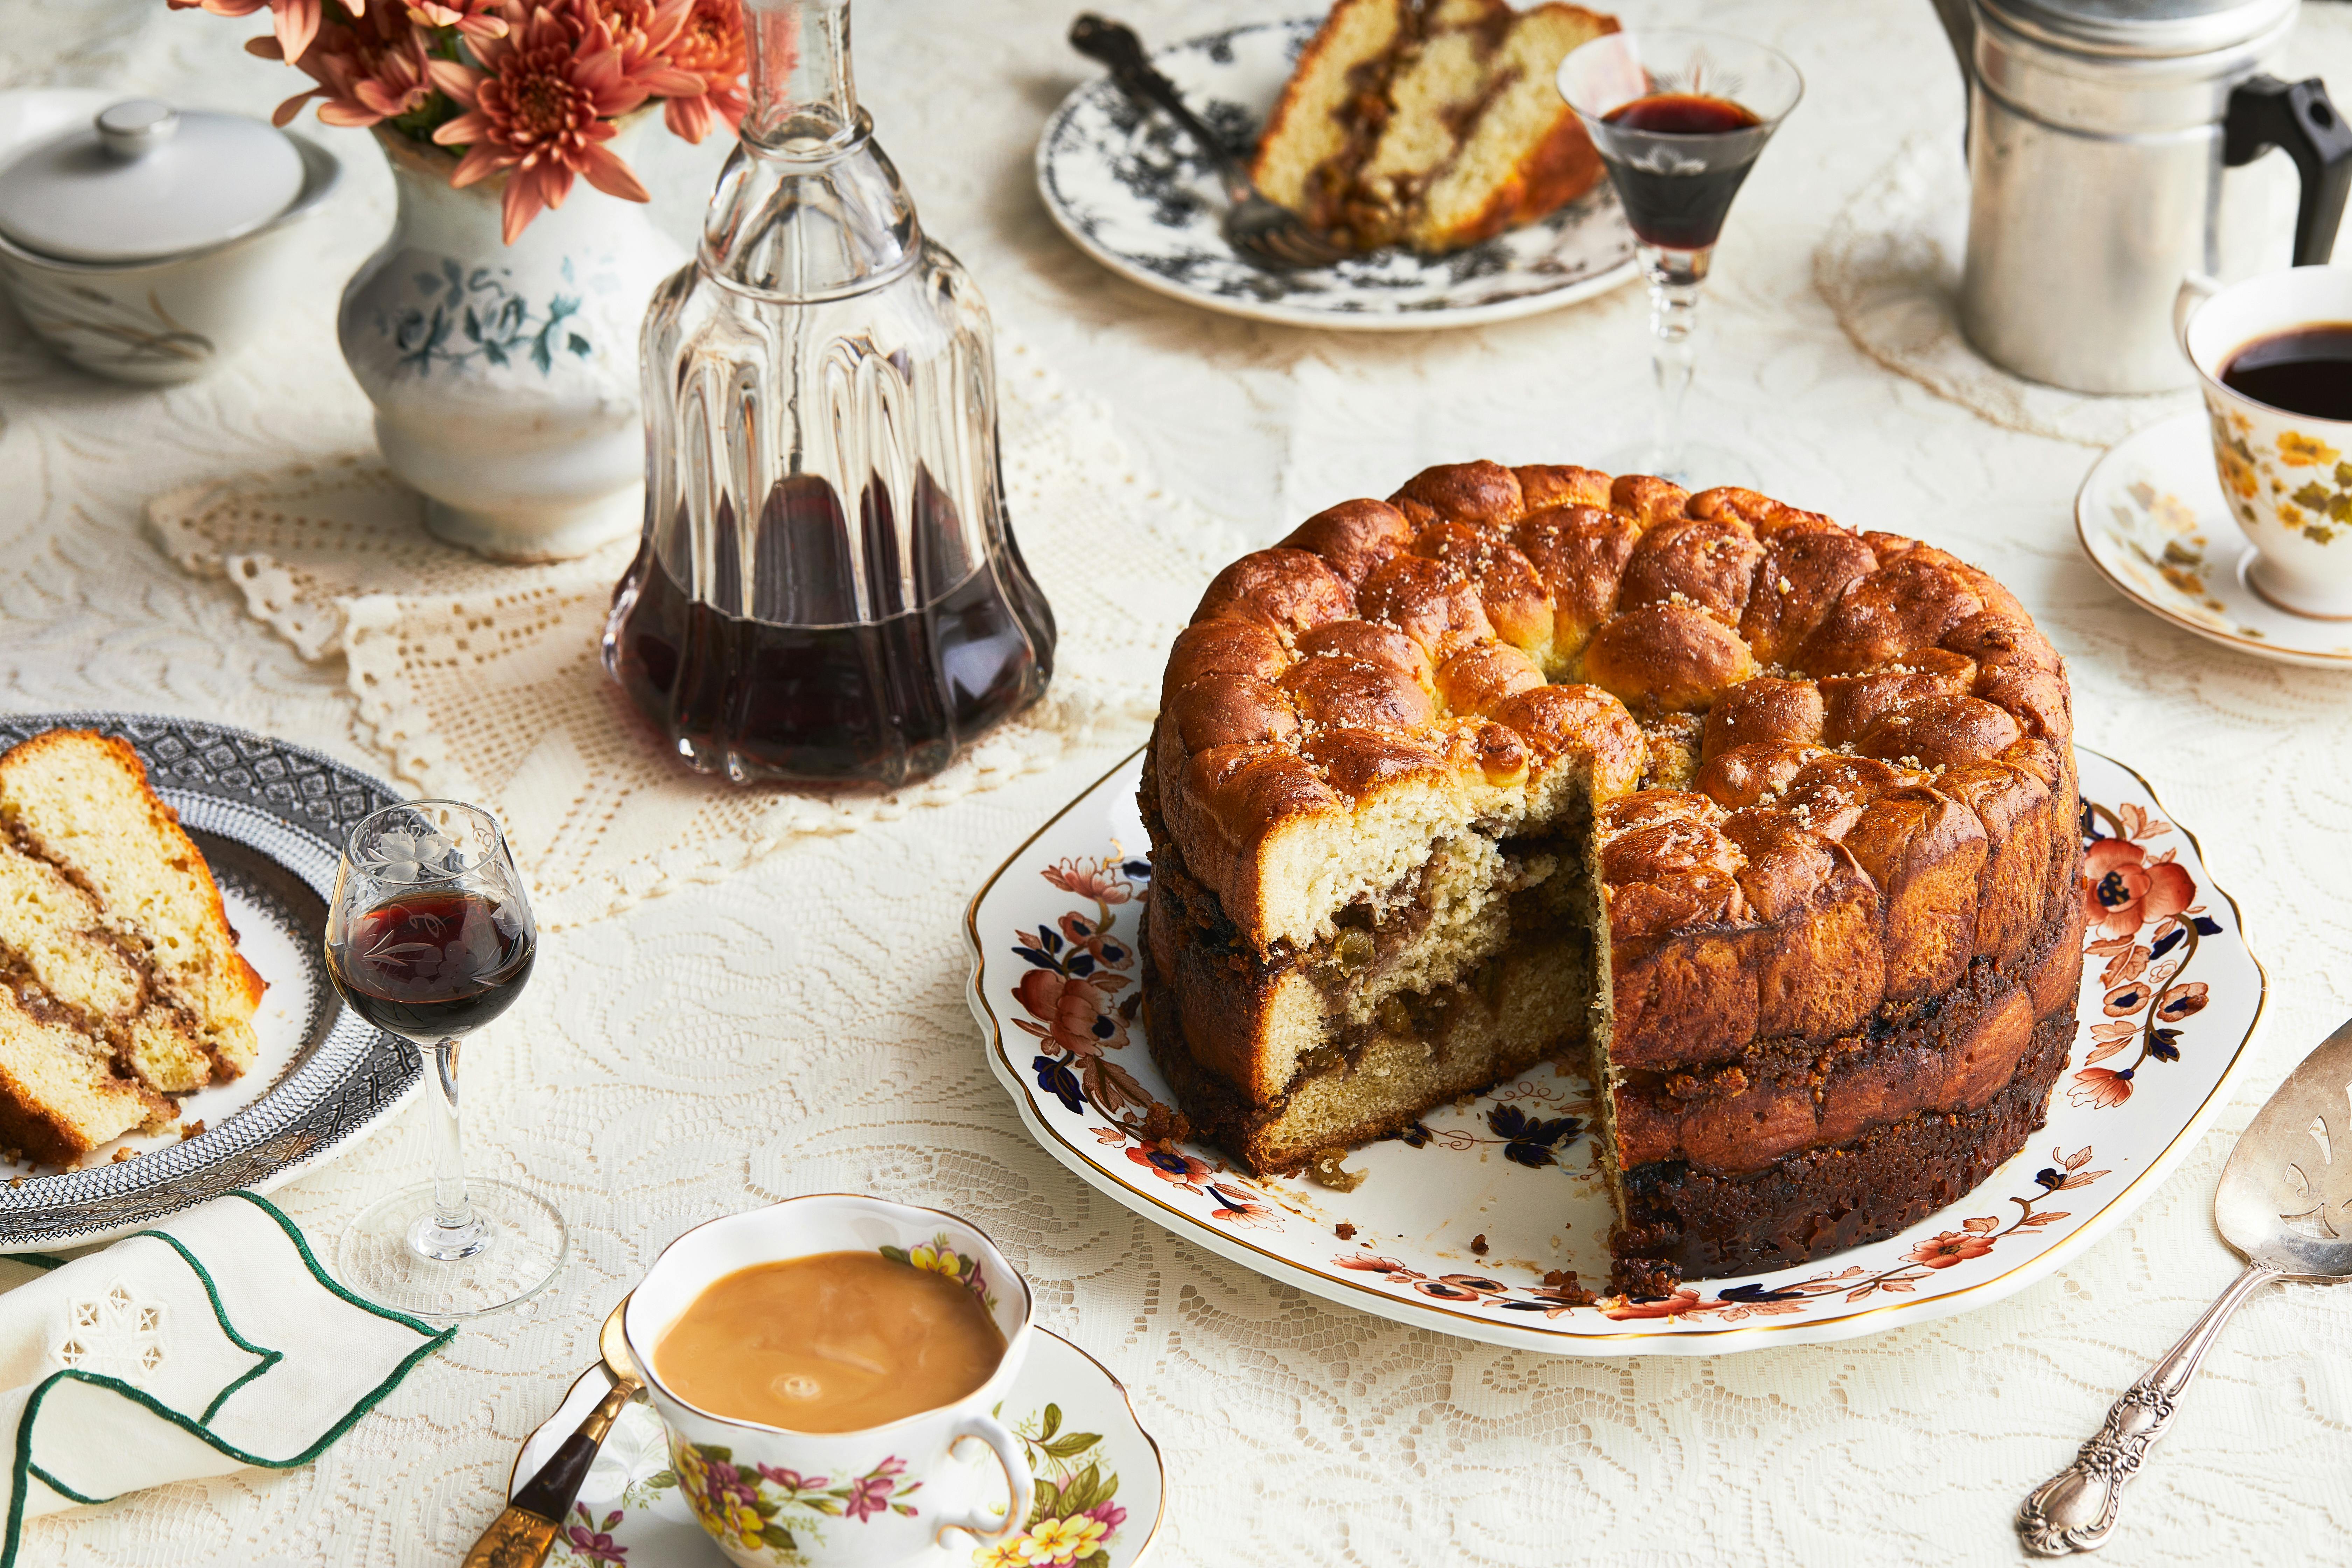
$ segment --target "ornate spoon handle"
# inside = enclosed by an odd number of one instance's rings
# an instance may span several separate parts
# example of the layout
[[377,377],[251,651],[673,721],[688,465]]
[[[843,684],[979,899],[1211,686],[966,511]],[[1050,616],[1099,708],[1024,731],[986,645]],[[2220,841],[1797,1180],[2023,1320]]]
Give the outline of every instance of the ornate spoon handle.
[[2255,1289],[2283,1277],[2282,1271],[2263,1264],[2251,1264],[2166,1355],[2116,1401],[2099,1432],[2084,1444],[2072,1464],[2030,1493],[2020,1507],[2015,1526],[2028,1552],[2051,1557],[2095,1551],[2104,1545],[2116,1521],[2124,1486],[2136,1475],[2152,1445],[2170,1427],[2179,1399],[2231,1315]]

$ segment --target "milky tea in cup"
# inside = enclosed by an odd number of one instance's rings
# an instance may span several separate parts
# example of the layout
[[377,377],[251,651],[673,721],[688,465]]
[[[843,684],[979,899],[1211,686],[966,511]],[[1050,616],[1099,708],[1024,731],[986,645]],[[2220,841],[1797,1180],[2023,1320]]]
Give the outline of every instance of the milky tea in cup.
[[[747,1568],[804,1563],[823,1568],[882,1568],[938,1561],[934,1549],[1006,1540],[1026,1526],[1034,1486],[1021,1443],[993,1415],[1011,1391],[1028,1346],[1032,1304],[1027,1284],[982,1233],[951,1215],[863,1197],[830,1194],[793,1199],[696,1226],[666,1248],[627,1302],[622,1328],[666,1433],[681,1495],[730,1561]],[[997,1512],[985,1492],[1008,1500]]]
[[835,1433],[879,1426],[961,1400],[984,1384],[1003,1357],[1006,1340],[961,1280],[881,1251],[835,1251],[740,1268],[709,1284],[663,1335],[654,1350],[654,1368],[673,1394],[715,1414],[803,1432]]
[[2229,510],[2256,552],[2245,568],[2249,587],[2283,610],[2320,618],[2352,618],[2352,269],[2314,265],[2262,276],[2223,289],[2202,278],[2184,284],[2177,309],[2184,351],[2197,370],[2210,425],[2217,472]]

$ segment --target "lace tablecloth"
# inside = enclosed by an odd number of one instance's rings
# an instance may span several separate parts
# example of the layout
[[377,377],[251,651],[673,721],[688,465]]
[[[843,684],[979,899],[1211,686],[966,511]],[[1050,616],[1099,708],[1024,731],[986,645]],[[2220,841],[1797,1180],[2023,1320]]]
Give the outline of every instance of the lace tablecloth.
[[[596,1325],[665,1241],[698,1219],[798,1191],[854,1188],[957,1208],[991,1230],[1036,1282],[1044,1322],[1082,1342],[1127,1380],[1173,1472],[1160,1563],[1192,1565],[2016,1560],[2008,1516],[2235,1269],[2210,1224],[2210,1193],[2232,1135],[2293,1061],[2352,1009],[2344,780],[2352,771],[2352,679],[2244,660],[2169,629],[2112,596],[2075,551],[2069,508],[2088,449],[1995,426],[1864,355],[1815,289],[1815,249],[1905,142],[1958,127],[1958,83],[1929,6],[1877,0],[1708,5],[1706,17],[1777,41],[1808,71],[1811,89],[1740,197],[1718,264],[1695,416],[1761,455],[1770,489],[1855,524],[1914,531],[1992,568],[2022,596],[2072,660],[2083,738],[2147,773],[2242,900],[2274,989],[2265,1038],[2219,1129],[2135,1219],[2043,1284],[1968,1317],[1834,1346],[1635,1363],[1559,1361],[1454,1342],[1324,1304],[1196,1250],[1081,1186],[1029,1142],[985,1068],[961,996],[961,906],[988,868],[1141,735],[1139,719],[1114,713],[1040,773],[849,835],[800,838],[743,869],[556,933],[524,1003],[468,1053],[477,1160],[553,1194],[581,1245],[570,1274],[533,1310],[467,1330],[311,1468],[173,1488],[27,1526],[26,1564],[451,1563],[497,1507],[516,1447],[593,1353]],[[1114,280],[1060,240],[1032,192],[1029,158],[1037,126],[1081,72],[1059,39],[1069,10],[1028,0],[866,0],[857,20],[864,93],[932,229],[970,263],[1001,318],[1082,397],[1104,402],[1139,471],[1258,542],[1313,509],[1450,458],[1573,458],[1634,436],[1647,393],[1642,305],[1631,292],[1508,327],[1391,339],[1319,334],[1208,317]],[[348,217],[263,347],[202,385],[156,394],[68,374],[0,317],[0,670],[8,706],[164,709],[269,730],[383,770],[337,664],[308,665],[222,584],[185,576],[142,533],[143,503],[175,486],[366,447],[365,409],[331,346],[335,292],[388,222],[388,183],[363,137],[328,132],[357,171]],[[2241,1315],[2129,1502],[2119,1562],[2336,1559],[2352,1522],[2352,1295],[2274,1289]],[[134,0],[14,0],[0,35],[0,85],[100,81],[261,111],[292,89],[283,70],[236,52],[245,26]],[[281,1196],[316,1235],[428,1163],[423,1119],[385,1131]],[[647,170],[663,221],[685,233],[707,188],[714,151],[664,147]],[[1174,37],[1265,11],[1242,0],[1131,0],[1125,13],[1150,37]],[[2352,82],[2352,17],[2313,6],[2293,66]],[[1047,584],[1066,601],[1089,590],[1077,563]]]

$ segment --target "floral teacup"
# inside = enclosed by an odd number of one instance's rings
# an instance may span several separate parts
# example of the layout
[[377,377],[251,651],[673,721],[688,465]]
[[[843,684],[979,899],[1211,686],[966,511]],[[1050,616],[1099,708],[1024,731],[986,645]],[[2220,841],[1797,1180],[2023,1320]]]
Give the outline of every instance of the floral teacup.
[[[706,1223],[672,1241],[632,1295],[623,1320],[625,1336],[667,1435],[681,1493],[729,1560],[746,1568],[806,1563],[824,1568],[872,1568],[934,1561],[957,1530],[982,1542],[1003,1540],[1027,1523],[1034,1483],[1019,1442],[992,1415],[1016,1379],[1029,1343],[1033,1300],[1025,1282],[982,1232],[946,1213],[849,1194],[803,1196]],[[1004,1357],[983,1386],[950,1405],[859,1432],[805,1434],[711,1414],[679,1399],[664,1386],[651,1353],[666,1331],[709,1284],[738,1269],[813,1254],[871,1249],[954,1278],[973,1292],[1006,1339]],[[955,1452],[969,1438],[986,1443],[1003,1468],[1011,1500],[1001,1517],[980,1510],[984,1472]]]
[[2352,424],[2287,412],[2253,400],[2222,384],[2221,374],[2238,351],[2258,339],[2300,327],[2352,321],[2352,269],[2313,265],[2258,277],[2224,288],[2200,277],[2184,282],[2176,309],[2184,351],[2197,371],[2210,422],[2217,471],[2231,511],[2255,550],[2246,570],[2250,587],[2281,609],[2321,618],[2352,618]]

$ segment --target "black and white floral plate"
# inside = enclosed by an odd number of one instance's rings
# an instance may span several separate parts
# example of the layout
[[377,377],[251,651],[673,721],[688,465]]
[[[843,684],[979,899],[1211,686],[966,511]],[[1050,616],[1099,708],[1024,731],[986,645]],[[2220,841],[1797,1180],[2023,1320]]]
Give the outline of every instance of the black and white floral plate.
[[1151,874],[1136,800],[1139,752],[1042,827],[974,896],[965,931],[974,963],[969,994],[991,1066],[1041,1147],[1100,1192],[1210,1250],[1311,1293],[1418,1327],[1525,1350],[1572,1355],[1703,1354],[1834,1340],[1925,1321],[2000,1300],[2039,1279],[2119,1223],[2155,1191],[2222,1103],[2262,1012],[2267,985],[2231,900],[2140,776],[2117,761],[2078,746],[2086,934],[2077,1036],[2040,1131],[1971,1193],[1895,1237],[1760,1276],[1696,1282],[1654,1299],[1587,1294],[1607,1279],[1612,1212],[1598,1166],[1591,1088],[1580,1076],[1547,1063],[1349,1157],[1368,1179],[1346,1194],[1296,1179],[1248,1177],[1205,1143],[1156,1138],[1154,1108],[1174,1099],[1150,1057],[1137,996],[1139,904]]
[[79,1171],[1,1165],[0,1205],[0,1253],[37,1251],[108,1240],[237,1188],[265,1193],[341,1152],[354,1135],[398,1108],[423,1082],[415,1048],[367,1025],[341,1005],[324,969],[323,929],[341,845],[351,825],[399,797],[388,784],[299,746],[224,726],[171,718],[94,712],[0,716],[0,751],[51,728],[88,729],[122,737],[139,751],[156,793],[175,810],[210,865],[243,953],[269,986],[255,1023],[261,1047],[257,1067],[236,1081],[181,1097],[183,1122],[204,1122],[201,1135],[134,1134],[92,1154]]
[[[1633,237],[1606,184],[1544,219],[1451,256],[1431,258],[1399,250],[1349,259],[1329,268],[1293,273],[1265,272],[1240,260],[1221,235],[1225,202],[1205,163],[1162,116],[1140,110],[1106,77],[1071,93],[1049,121],[1035,154],[1038,184],[1049,214],[1079,247],[1114,272],[1155,290],[1226,313],[1289,324],[1353,330],[1417,331],[1503,321],[1558,308],[1618,287],[1637,276]],[[1296,58],[1319,23],[1312,18],[1242,26],[1160,49],[1152,59],[1234,150],[1246,153],[1279,97]]]

